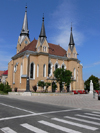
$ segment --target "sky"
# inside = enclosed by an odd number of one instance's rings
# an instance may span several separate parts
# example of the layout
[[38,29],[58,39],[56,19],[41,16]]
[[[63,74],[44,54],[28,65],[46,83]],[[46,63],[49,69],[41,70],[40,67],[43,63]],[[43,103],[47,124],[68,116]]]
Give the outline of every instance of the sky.
[[78,53],[78,59],[82,62],[80,62],[83,66],[83,79],[84,81],[88,79],[91,75],[93,75],[99,78],[100,78],[100,0],[0,0],[0,70],[7,70],[9,61],[11,61],[11,57],[13,57],[16,53],[16,48],[19,35],[20,35],[24,17],[26,3],[28,8],[27,7],[28,24],[30,40],[32,41],[34,38],[38,39],[41,30],[43,13],[44,13],[44,21],[47,39],[48,43],[58,44],[66,50],[68,49],[69,40],[70,36],[71,24],[72,22],[73,35],[76,48],[76,49]]

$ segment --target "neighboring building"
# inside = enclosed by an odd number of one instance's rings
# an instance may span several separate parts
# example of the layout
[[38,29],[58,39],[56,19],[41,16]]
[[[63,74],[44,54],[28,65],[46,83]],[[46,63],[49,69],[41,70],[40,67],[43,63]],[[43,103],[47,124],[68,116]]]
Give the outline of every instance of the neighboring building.
[[3,75],[4,71],[0,71],[0,82],[1,84],[2,73]]
[[2,83],[6,83],[6,80],[8,76],[8,70],[4,71],[4,73],[2,75],[1,81]]
[[[45,31],[44,22],[44,18],[43,16],[42,26],[38,40],[35,39],[31,42],[30,43],[28,26],[27,17],[27,11],[25,11],[24,21],[20,35],[18,39],[17,48],[17,54],[12,57],[12,61],[8,64],[8,79],[7,79],[9,83],[13,89],[14,91],[14,88],[18,88],[18,91],[25,91],[26,89],[26,85],[27,77],[29,77],[30,87],[31,92],[33,90],[32,87],[36,85],[38,89],[36,90],[40,92],[41,88],[37,86],[38,81],[41,80],[45,82],[51,82],[52,84],[53,80],[52,79],[54,78],[53,71],[58,68],[63,68],[72,71],[72,74],[74,79],[72,83],[70,85],[70,91],[75,90],[83,90],[84,88],[84,83],[82,77],[82,70],[83,66],[81,65],[79,60],[77,58],[77,52],[76,50],[72,32],[72,26],[71,29],[70,40],[67,51],[60,46],[58,45],[52,44],[47,42],[47,39]],[[52,92],[53,90],[52,85],[47,89]],[[58,85],[57,91],[62,91],[58,84],[57,87]],[[51,79],[52,80],[47,80],[47,79]]]

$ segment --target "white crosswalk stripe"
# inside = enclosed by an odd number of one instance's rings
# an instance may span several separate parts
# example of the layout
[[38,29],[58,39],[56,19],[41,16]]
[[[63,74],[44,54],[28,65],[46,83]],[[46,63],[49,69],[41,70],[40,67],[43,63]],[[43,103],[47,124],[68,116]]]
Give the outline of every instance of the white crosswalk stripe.
[[79,123],[74,122],[65,120],[63,119],[55,118],[53,118],[51,119],[57,121],[68,124],[75,126],[80,127],[87,129],[92,130],[94,131],[98,129],[98,128],[91,126],[84,125]]
[[8,127],[3,127],[5,128],[1,128],[1,132],[2,131],[5,133],[18,133],[16,132],[10,128]]
[[76,114],[75,116],[79,116],[80,117],[92,119],[96,120],[100,120],[100,118],[87,116],[85,115]]
[[100,115],[89,113],[85,113],[83,114],[94,116],[100,117]]
[[100,112],[95,112],[97,111],[93,112],[92,113],[100,114]]
[[20,124],[21,126],[31,131],[34,131],[36,133],[49,133],[38,128],[28,124],[29,123],[23,123],[25,124]]
[[50,127],[52,127],[59,130],[69,133],[82,133],[78,131],[77,131],[64,127],[51,123],[43,120],[39,121],[38,122],[45,125],[46,125]]
[[64,118],[69,118],[67,119],[75,120],[88,123],[96,125],[99,125],[100,127],[100,123],[96,122],[83,119],[81,119],[74,117],[64,116]]

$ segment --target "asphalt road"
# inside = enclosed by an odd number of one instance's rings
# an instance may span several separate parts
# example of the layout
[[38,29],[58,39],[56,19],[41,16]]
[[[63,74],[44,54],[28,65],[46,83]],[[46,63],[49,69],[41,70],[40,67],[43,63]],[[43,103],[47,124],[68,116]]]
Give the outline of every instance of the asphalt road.
[[25,101],[11,98],[1,97],[0,98],[0,133],[32,133],[30,132],[39,133],[61,133],[65,132],[70,133],[95,133],[100,133],[100,112],[95,111],[91,110],[83,110],[79,108],[60,107],[58,106],[43,104],[41,102],[41,104],[34,102]]

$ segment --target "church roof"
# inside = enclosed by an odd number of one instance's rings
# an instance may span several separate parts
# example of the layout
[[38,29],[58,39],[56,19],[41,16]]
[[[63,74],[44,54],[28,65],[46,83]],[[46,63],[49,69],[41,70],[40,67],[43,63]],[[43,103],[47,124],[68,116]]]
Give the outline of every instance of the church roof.
[[0,76],[2,76],[2,74],[6,71],[0,71]]
[[8,75],[8,70],[4,71],[5,72],[1,75]]
[[[48,43],[49,47],[49,54],[54,55],[61,56],[65,56],[66,54],[66,50],[63,49],[60,45],[56,45],[51,43]],[[34,40],[22,49],[18,54],[23,52],[27,50],[32,51],[36,51],[36,48],[37,40],[34,39]]]

